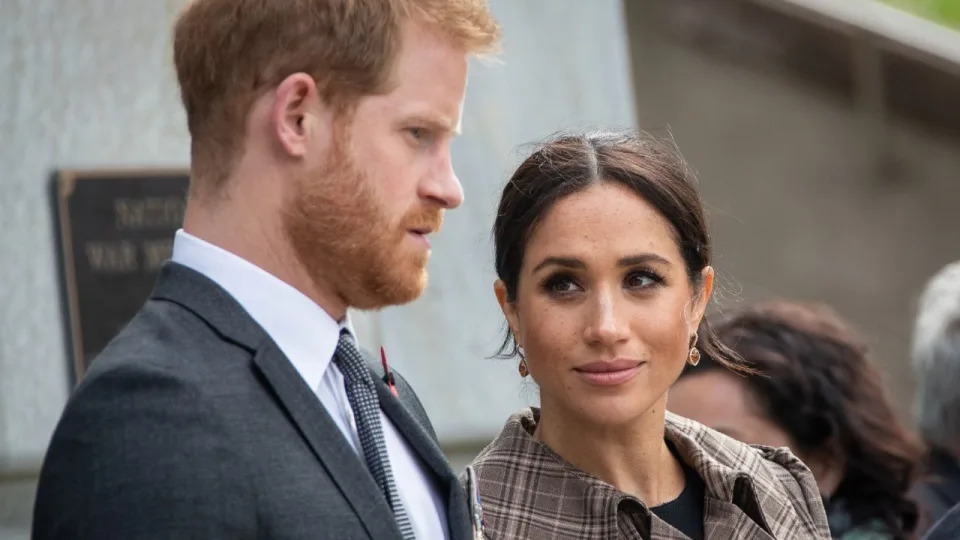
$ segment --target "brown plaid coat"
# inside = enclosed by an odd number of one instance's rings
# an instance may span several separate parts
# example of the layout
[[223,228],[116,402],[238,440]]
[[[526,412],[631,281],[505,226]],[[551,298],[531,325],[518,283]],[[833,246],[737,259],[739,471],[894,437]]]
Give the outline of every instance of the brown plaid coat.
[[[532,436],[539,414],[538,409],[528,409],[510,417],[501,434],[483,450],[472,464],[477,474],[486,537],[492,540],[589,539],[685,539],[689,538],[654,515],[636,498],[574,467]],[[817,487],[809,470],[786,449],[748,446],[690,420],[667,413],[665,437],[674,444],[680,457],[699,474],[705,483],[704,526],[705,538],[711,540],[740,539],[814,540],[830,538],[826,517]]]

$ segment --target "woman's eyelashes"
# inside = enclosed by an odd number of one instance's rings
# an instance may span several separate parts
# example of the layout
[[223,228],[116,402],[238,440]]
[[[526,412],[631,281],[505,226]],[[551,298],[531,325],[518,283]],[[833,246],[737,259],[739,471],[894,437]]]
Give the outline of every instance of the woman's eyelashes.
[[[541,282],[541,289],[548,295],[559,298],[569,297],[583,292],[587,289],[583,284],[590,281],[565,272],[559,272],[549,276]],[[665,284],[665,280],[661,274],[650,269],[637,269],[626,272],[622,279],[622,288],[631,291],[644,291],[656,288]]]
[[651,270],[646,269],[644,270],[635,270],[628,273],[624,280],[625,287],[632,289],[649,289],[665,284],[664,278],[658,273]]
[[569,296],[573,293],[583,290],[572,275],[564,273],[558,273],[547,277],[542,283],[541,287],[549,296],[562,297]]

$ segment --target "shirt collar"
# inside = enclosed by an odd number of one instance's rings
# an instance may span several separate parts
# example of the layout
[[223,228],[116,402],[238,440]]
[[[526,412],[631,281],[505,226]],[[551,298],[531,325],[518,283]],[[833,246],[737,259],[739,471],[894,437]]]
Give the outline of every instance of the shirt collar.
[[171,260],[199,272],[215,282],[228,292],[269,335],[312,389],[316,390],[330,363],[343,328],[355,336],[348,316],[338,322],[312,300],[292,286],[243,258],[181,230],[176,232]]

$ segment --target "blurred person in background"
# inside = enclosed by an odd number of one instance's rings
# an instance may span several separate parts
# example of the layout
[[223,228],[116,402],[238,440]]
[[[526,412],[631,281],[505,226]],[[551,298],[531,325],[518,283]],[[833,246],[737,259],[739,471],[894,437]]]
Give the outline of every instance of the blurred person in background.
[[867,360],[865,345],[827,306],[775,301],[748,308],[719,321],[715,330],[722,343],[735,351],[757,373],[745,375],[733,372],[707,355],[697,366],[689,366],[670,391],[668,407],[671,411],[697,421],[744,442],[772,447],[790,447],[812,470],[824,499],[833,538],[848,540],[910,539],[917,523],[917,508],[908,495],[920,453],[919,446],[896,418],[882,388],[880,372]]
[[924,521],[934,523],[949,509],[960,502],[960,262],[955,262],[942,269],[930,279],[921,297],[915,325],[912,347],[912,363],[917,383],[915,398],[915,419],[922,438],[929,450],[924,460],[922,475],[914,491],[923,513]]
[[503,189],[494,228],[497,280],[494,289],[509,326],[501,355],[517,359],[521,378],[530,377],[539,387],[540,405],[511,415],[501,433],[474,461],[487,539],[753,539],[808,540],[830,537],[816,482],[806,467],[787,449],[756,449],[666,412],[666,393],[687,363],[698,363],[702,351],[720,359],[724,351],[701,318],[712,294],[711,242],[694,179],[672,144],[639,133],[594,133],[558,136],[526,158]]

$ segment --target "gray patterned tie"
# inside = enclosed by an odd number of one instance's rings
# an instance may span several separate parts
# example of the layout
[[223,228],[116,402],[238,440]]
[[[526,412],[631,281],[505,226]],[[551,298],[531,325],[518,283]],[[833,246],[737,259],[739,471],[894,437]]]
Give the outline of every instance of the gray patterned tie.
[[334,362],[344,376],[346,393],[353,412],[362,449],[368,469],[383,493],[395,516],[396,521],[405,540],[415,540],[414,532],[399,495],[392,473],[380,419],[380,410],[378,398],[372,377],[361,354],[347,331],[343,329],[334,356]]

